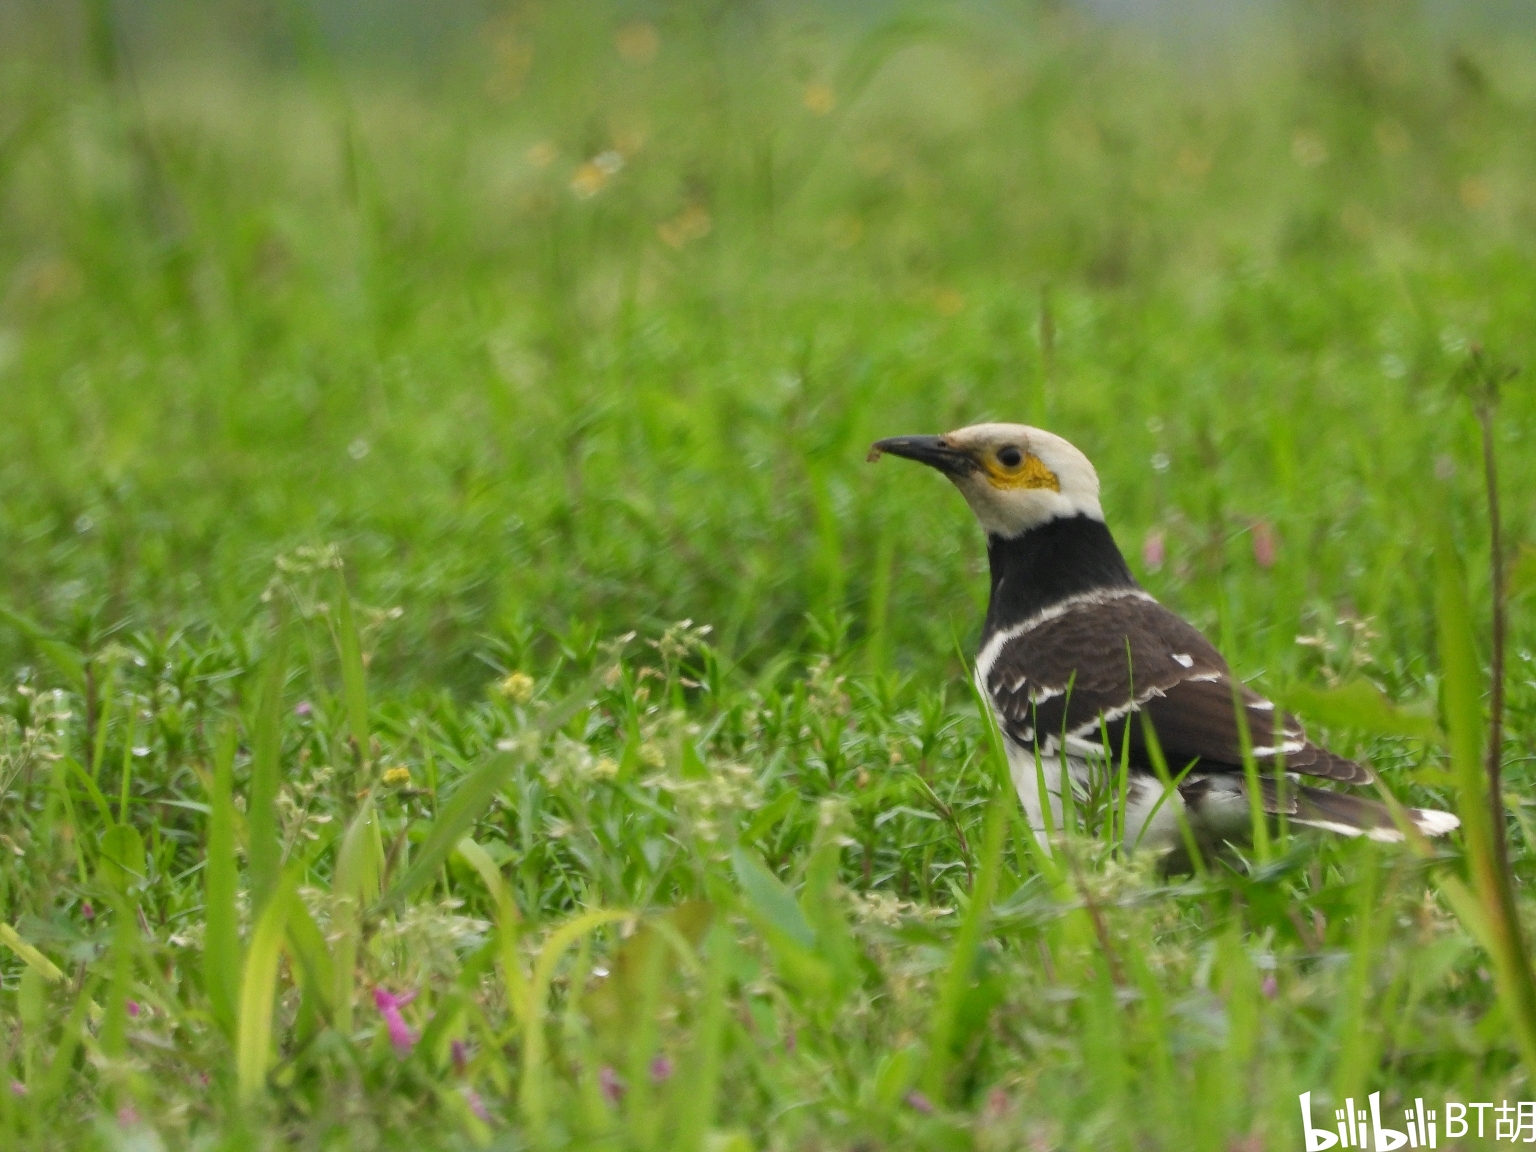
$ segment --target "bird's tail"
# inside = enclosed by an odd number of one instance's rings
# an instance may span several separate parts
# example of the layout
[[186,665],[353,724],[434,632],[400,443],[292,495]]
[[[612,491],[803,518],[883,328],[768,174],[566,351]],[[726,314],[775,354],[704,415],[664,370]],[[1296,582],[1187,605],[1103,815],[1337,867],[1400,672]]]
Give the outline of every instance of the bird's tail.
[[[1288,816],[1291,823],[1318,828],[1349,836],[1364,836],[1382,842],[1399,842],[1406,839],[1387,806],[1376,801],[1316,788],[1304,787],[1296,788]],[[1452,813],[1431,809],[1403,808],[1403,815],[1423,834],[1429,836],[1443,835],[1460,826],[1459,818]]]

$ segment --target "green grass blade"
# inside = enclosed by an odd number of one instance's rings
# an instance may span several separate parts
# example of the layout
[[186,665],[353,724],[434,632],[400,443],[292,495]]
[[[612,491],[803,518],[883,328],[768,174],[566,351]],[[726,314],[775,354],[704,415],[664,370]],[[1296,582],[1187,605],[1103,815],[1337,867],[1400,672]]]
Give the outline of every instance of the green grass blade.
[[393,881],[386,896],[386,903],[392,905],[402,902],[434,877],[442,863],[486,810],[512,773],[517,760],[510,752],[495,753],[464,778],[443,805],[437,817],[429,827],[414,855],[409,867]]
[[[464,778],[442,806],[414,853],[409,867],[391,882],[384,899],[387,906],[398,905],[435,876],[439,867],[488,808],[511,774],[517,760],[513,753],[496,753]],[[586,704],[596,680],[593,676],[559,704],[543,713],[530,728],[530,734],[545,735],[559,729]]]
[[1303,684],[1292,685],[1284,694],[1286,706],[1310,723],[1330,728],[1347,729],[1378,735],[1406,737],[1444,746],[1446,739],[1434,717],[1394,705],[1375,685],[1364,679],[1354,679],[1331,688],[1320,688]]
[[258,917],[247,951],[241,981],[236,1048],[236,1075],[238,1098],[244,1105],[254,1102],[263,1090],[272,1047],[273,1016],[276,999],[279,962],[293,893],[292,879],[280,880]]
[[38,949],[23,939],[13,926],[0,921],[0,942],[12,950],[32,969],[38,972],[50,982],[57,982],[63,979],[63,972]]
[[252,738],[252,757],[247,819],[248,842],[247,857],[252,913],[258,918],[266,900],[278,883],[281,861],[276,801],[281,781],[281,730],[287,663],[288,626],[284,613],[276,623],[271,650],[266,657]]
[[53,834],[61,833],[69,843],[75,864],[77,879],[82,886],[88,882],[89,872],[82,843],[81,824],[75,811],[67,778],[72,771],[89,783],[90,779],[74,758],[66,755],[57,760],[51,773],[53,797],[63,812],[63,826],[50,818]]
[[101,1051],[109,1058],[120,1058],[126,1054],[126,1035],[133,963],[138,941],[138,930],[133,906],[119,893],[112,893],[113,929],[111,951],[111,981],[101,1022],[99,1037]]
[[716,1112],[726,1023],[726,990],[734,942],[726,925],[717,921],[708,938],[704,980],[692,1056],[678,1090],[681,1094],[681,1107],[673,1146],[686,1152],[701,1152]]
[[1235,676],[1231,678],[1233,712],[1238,734],[1244,781],[1249,810],[1251,839],[1257,863],[1261,866],[1268,865],[1272,855],[1269,824],[1264,808],[1260,772],[1253,750],[1253,742],[1240,683]]
[[[987,749],[987,760],[999,790],[1006,796],[1016,796],[1005,740],[993,710],[976,678],[974,667],[966,660],[957,640],[955,645],[956,653],[968,670],[967,685],[984,730]],[[1009,809],[1017,856],[1021,863],[1026,860],[1055,887],[1063,884],[1063,875],[1047,845],[1042,845],[1027,822],[1021,803],[1009,801]],[[1048,840],[1054,833],[1054,818],[1049,805],[1042,763],[1037,749],[1034,758],[1036,781],[1042,801],[1043,819]]]
[[1436,601],[1439,646],[1443,679],[1443,702],[1451,765],[1459,790],[1459,812],[1469,860],[1481,897],[1492,878],[1483,872],[1493,861],[1492,832],[1486,782],[1481,763],[1484,729],[1481,694],[1482,688],[1464,579],[1448,532],[1444,532],[1436,553],[1437,586]]
[[214,1019],[232,1040],[235,1034],[236,1010],[240,971],[237,907],[237,869],[233,796],[233,764],[238,736],[233,724],[225,724],[218,737],[209,792],[209,813],[204,878],[205,924],[203,959],[204,984]]
[[1191,866],[1197,876],[1206,876],[1206,866],[1182,802],[1176,802],[1178,786],[1198,761],[1193,761],[1182,770],[1176,778],[1170,776],[1167,763],[1154,727],[1147,713],[1143,711],[1137,714],[1140,720],[1148,756],[1163,790],[1157,802],[1147,815],[1133,851],[1139,844],[1164,802],[1175,802],[1174,810],[1183,846],[1189,858]]
[[780,978],[799,994],[806,1006],[824,1021],[835,1006],[840,982],[834,959],[819,952],[817,932],[788,888],[750,852],[738,846],[732,853],[732,866],[742,893],[741,909],[770,947]]
[[336,1028],[345,1036],[352,1032],[357,960],[363,927],[363,910],[377,899],[383,862],[379,852],[374,798],[370,792],[350,823],[338,850],[331,891],[332,900],[331,931],[335,942],[333,977],[334,983],[331,1005]]
[[1491,953],[1497,990],[1529,1074],[1536,1075],[1536,990],[1510,877],[1502,870],[1495,838],[1504,834],[1493,826],[1489,782],[1483,766],[1483,746],[1486,739],[1481,693],[1482,687],[1463,573],[1448,528],[1442,527],[1436,553],[1438,638],[1443,675],[1445,724],[1453,775],[1458,785],[1458,810],[1465,838],[1468,866],[1482,913],[1481,923],[1467,927],[1493,944]]
[[95,781],[73,758],[66,758],[65,762],[68,769],[76,775],[96,809],[101,823],[108,826],[114,823],[108,802]]
[[101,766],[104,757],[111,722],[116,705],[117,696],[115,691],[118,673],[118,667],[115,661],[109,664],[106,682],[100,690],[100,709],[97,717],[93,743],[91,748],[90,769],[90,776],[93,782],[99,779]]
[[504,907],[514,916],[520,918],[514,901],[494,861],[482,846],[469,837],[465,837],[460,840],[455,849],[458,855],[475,870],[485,884],[494,903],[500,908]]
[[545,1031],[550,986],[556,967],[566,950],[584,935],[604,925],[632,919],[632,912],[598,909],[581,914],[551,933],[538,954],[529,986],[523,1034],[521,1079],[519,1090],[519,1107],[536,1136],[545,1130],[549,1112],[548,1085],[549,1072]]
[[952,1050],[961,1003],[971,984],[982,933],[998,883],[1008,811],[1014,800],[1009,792],[996,790],[987,808],[980,865],[971,898],[951,947],[949,964],[930,1020],[928,1055],[923,1077],[924,1088],[935,1101],[947,1099]]
[[344,572],[338,566],[335,579],[338,613],[337,639],[350,738],[353,742],[357,764],[361,767],[366,763],[369,755],[369,739],[366,679],[359,634]]
[[[1075,669],[1068,678],[1066,686],[1061,729],[1057,734],[1058,743],[1057,764],[1062,821],[1061,828],[1063,835],[1069,840],[1080,832],[1073,780],[1070,773],[1070,764],[1068,752],[1066,719],[1069,714],[1077,674]],[[1049,796],[1042,790],[1042,808],[1049,807]]]
[[873,674],[882,672],[889,666],[889,603],[895,552],[896,533],[885,529],[878,539],[866,617],[866,665]]
[[826,963],[832,977],[827,1009],[830,1014],[859,983],[861,973],[860,952],[847,921],[839,894],[838,876],[842,854],[843,830],[830,821],[818,820],[818,841],[807,863],[805,881],[800,894],[800,908],[815,934],[815,951]]
[[125,825],[128,821],[128,812],[131,796],[131,784],[133,771],[134,746],[136,741],[138,719],[136,709],[130,707],[127,728],[125,734],[120,786],[120,794],[117,823]]
[[1376,847],[1368,842],[1359,846],[1355,883],[1353,926],[1354,930],[1341,1010],[1337,1016],[1337,1039],[1332,1047],[1337,1053],[1336,1087],[1338,1098],[1361,1097],[1368,1089],[1366,1085],[1377,1058],[1378,1032],[1374,1026],[1374,990],[1381,932],[1379,905],[1381,863]]
[[515,1017],[520,1024],[526,1024],[527,992],[527,979],[518,949],[522,917],[511,892],[489,854],[470,837],[459,840],[456,851],[477,873],[485,884],[495,904],[498,959],[509,1001]]
[[144,880],[147,873],[145,845],[141,833],[131,825],[113,823],[99,837],[96,873],[99,881],[114,891],[125,892],[132,886]]
[[40,1092],[36,1094],[36,1107],[44,1107],[63,1093],[73,1068],[75,1055],[88,1025],[89,1018],[100,1012],[93,1000],[100,983],[100,977],[90,976],[84,983],[62,1026],[56,1048]]
[[751,846],[761,839],[780,822],[786,819],[798,805],[800,800],[799,794],[793,790],[786,790],[753,815],[752,819],[739,835],[739,843],[746,846]]
[[733,869],[751,910],[758,919],[771,926],[789,940],[807,949],[815,948],[816,934],[789,889],[750,852],[738,847],[731,854]]
[[333,997],[336,987],[334,963],[323,932],[301,900],[295,898],[291,903],[287,924],[287,945],[293,961],[293,974],[308,996],[312,997],[321,1014],[328,1020],[334,1019]]
[[70,688],[83,696],[86,691],[85,657],[78,649],[49,635],[46,631],[26,616],[0,605],[0,618],[22,633],[53,666]]

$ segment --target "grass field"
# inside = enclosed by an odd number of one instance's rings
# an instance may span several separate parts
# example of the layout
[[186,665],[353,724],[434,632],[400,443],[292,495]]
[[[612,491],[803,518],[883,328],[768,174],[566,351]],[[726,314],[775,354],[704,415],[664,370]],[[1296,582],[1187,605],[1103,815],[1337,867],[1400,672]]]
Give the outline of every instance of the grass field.
[[[1173,881],[1081,834],[1034,854],[966,683],[986,596],[984,541],[956,493],[917,467],[863,463],[871,439],[1010,418],[1064,433],[1097,462],[1110,524],[1144,585],[1207,631],[1246,678],[1294,705],[1338,751],[1368,760],[1402,801],[1466,809],[1488,682],[1489,534],[1476,418],[1455,383],[1476,343],[1496,365],[1536,364],[1536,39],[1529,28],[1431,28],[1411,2],[1288,4],[1253,24],[1166,37],[1045,2],[858,11],[743,4],[483,5],[460,32],[415,28],[420,44],[347,51],[305,5],[143,6],[133,20],[103,1],[0,10],[0,873],[0,1144],[16,1148],[1191,1149],[1303,1149],[1297,1094],[1310,1090],[1317,1119],[1378,1089],[1386,1103],[1535,1098],[1494,965],[1453,907],[1464,853],[1283,837],[1261,858]],[[1530,883],[1536,640],[1525,591],[1536,586],[1536,397],[1528,374],[1506,383],[1496,426],[1512,593],[1504,781],[1516,881]]]

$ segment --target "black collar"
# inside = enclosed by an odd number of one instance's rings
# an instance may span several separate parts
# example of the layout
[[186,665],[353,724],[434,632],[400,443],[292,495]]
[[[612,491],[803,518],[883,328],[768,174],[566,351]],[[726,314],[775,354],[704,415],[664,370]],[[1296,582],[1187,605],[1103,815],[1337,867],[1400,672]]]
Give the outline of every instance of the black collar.
[[1020,622],[1068,597],[1103,589],[1138,586],[1104,521],[1081,514],[1056,518],[1012,538],[988,535],[988,551],[991,573],[991,594],[983,637]]

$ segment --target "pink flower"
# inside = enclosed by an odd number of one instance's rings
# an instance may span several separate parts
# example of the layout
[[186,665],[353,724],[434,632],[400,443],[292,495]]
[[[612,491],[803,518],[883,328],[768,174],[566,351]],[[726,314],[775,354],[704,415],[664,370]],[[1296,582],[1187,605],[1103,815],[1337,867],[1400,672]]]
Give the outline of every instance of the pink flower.
[[417,1040],[414,1033],[405,1022],[399,1010],[410,1004],[416,997],[415,991],[396,996],[377,986],[373,992],[375,1004],[386,1022],[390,1042],[400,1057],[408,1056]]
[[88,900],[83,900],[80,907],[81,913],[84,919],[89,922],[93,920],[95,915],[93,904]]
[[463,1040],[453,1040],[450,1049],[452,1063],[457,1073],[462,1074],[465,1070],[468,1058],[468,1048]]
[[621,1102],[626,1091],[626,1087],[622,1079],[612,1066],[604,1065],[599,1072],[599,1083],[603,1096],[612,1104],[616,1105]]
[[306,717],[310,715],[312,711],[312,706],[308,700],[302,701],[295,705],[294,714],[300,717]]
[[137,1018],[141,1010],[141,1006],[135,1000],[129,999],[126,1002],[126,1009],[127,1013],[130,1018]]
[[17,1080],[12,1080],[10,1084],[12,1095],[18,1098],[26,1097],[29,1093],[29,1089],[27,1085]]
[[489,1113],[482,1099],[474,1089],[465,1085],[461,1090],[464,1099],[473,1114],[482,1121],[487,1123],[491,1120]]
[[667,1080],[672,1076],[674,1069],[671,1059],[664,1054],[656,1056],[651,1062],[649,1068],[651,1079],[658,1084]]
[[925,1115],[930,1114],[934,1111],[932,1102],[919,1089],[911,1089],[904,1098],[905,1102],[915,1110]]
[[138,1124],[140,1117],[133,1105],[124,1105],[118,1109],[116,1117],[120,1126],[124,1128],[132,1127]]
[[1267,973],[1264,978],[1261,985],[1261,991],[1265,998],[1270,999],[1274,999],[1278,992],[1277,980],[1273,973]]
[[1271,525],[1265,519],[1254,522],[1251,532],[1253,557],[1260,568],[1269,569],[1276,563],[1277,542]]
[[1145,536],[1142,549],[1142,560],[1145,567],[1150,571],[1156,572],[1161,569],[1166,557],[1165,538],[1162,529],[1153,529]]

